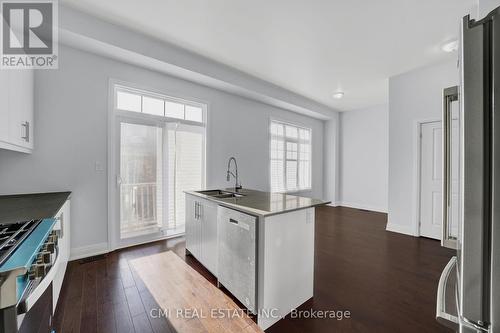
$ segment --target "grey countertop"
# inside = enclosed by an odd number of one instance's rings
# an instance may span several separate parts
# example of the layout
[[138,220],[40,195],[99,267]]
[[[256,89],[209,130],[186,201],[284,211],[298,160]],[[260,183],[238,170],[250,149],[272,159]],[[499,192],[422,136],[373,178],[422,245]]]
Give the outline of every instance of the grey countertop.
[[39,193],[27,194],[5,195],[0,196],[0,223],[10,223],[34,219],[38,219],[54,217],[58,211],[69,197],[72,192],[53,192],[51,193]]
[[[194,191],[186,191],[186,193],[200,197],[220,204],[227,207],[232,208],[252,214],[256,215],[265,216],[275,215],[297,210],[328,204],[329,202],[323,200],[286,194],[284,193],[275,193],[260,191],[249,189],[241,189],[236,192],[245,196],[234,198],[217,198]],[[224,191],[235,192],[233,187],[232,188],[224,189]]]

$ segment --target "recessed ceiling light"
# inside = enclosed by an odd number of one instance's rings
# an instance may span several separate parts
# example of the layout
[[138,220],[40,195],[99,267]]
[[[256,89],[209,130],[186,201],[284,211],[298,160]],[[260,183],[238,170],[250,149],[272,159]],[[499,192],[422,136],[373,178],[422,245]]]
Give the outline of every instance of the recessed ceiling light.
[[448,42],[443,45],[442,48],[443,51],[448,53],[456,51],[458,48],[458,40],[454,40],[449,42]]
[[343,98],[344,94],[344,92],[338,91],[339,92],[335,92],[332,96],[334,97],[332,98],[339,99]]

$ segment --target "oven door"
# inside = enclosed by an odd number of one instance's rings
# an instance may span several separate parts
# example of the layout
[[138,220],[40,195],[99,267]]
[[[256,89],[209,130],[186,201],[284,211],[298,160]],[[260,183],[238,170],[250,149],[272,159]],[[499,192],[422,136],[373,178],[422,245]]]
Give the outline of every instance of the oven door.
[[20,333],[41,332],[52,332],[53,302],[53,298],[52,283],[49,283],[46,289],[40,294],[36,300],[32,299],[33,302],[25,314],[18,315],[19,331]]
[[[21,300],[17,305],[6,308],[0,309],[0,332],[5,333],[15,333],[19,332],[24,333],[40,332],[43,333],[52,331],[52,301],[52,283],[49,281],[44,289],[40,288],[37,288],[37,293],[31,295],[26,298]],[[31,300],[27,302],[28,298]]]

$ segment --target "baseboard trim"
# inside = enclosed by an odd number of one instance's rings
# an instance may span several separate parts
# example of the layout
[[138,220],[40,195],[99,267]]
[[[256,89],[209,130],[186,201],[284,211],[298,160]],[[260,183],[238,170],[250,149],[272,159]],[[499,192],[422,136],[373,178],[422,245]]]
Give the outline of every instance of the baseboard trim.
[[413,226],[404,225],[394,224],[387,223],[386,228],[387,231],[404,234],[408,235],[413,236],[415,237],[414,230]]
[[94,244],[86,246],[76,248],[72,248],[70,254],[70,261],[84,258],[101,254],[108,253],[109,251],[108,243],[107,242],[103,242],[103,243]]
[[177,234],[164,236],[131,244],[124,245],[118,246],[110,251],[109,244],[105,242],[71,249],[70,257],[70,261],[76,260],[107,253],[120,249],[139,245],[168,239],[178,237],[184,235],[184,233]]
[[387,213],[387,208],[385,208],[378,206],[374,206],[361,204],[349,202],[339,202],[335,204],[337,205],[335,206],[340,206],[352,208],[359,209],[367,210],[376,212]]

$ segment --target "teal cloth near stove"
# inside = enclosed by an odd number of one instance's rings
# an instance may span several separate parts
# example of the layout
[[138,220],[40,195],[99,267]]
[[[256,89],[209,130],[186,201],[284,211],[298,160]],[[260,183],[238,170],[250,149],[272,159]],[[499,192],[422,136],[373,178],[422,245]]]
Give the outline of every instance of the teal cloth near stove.
[[32,232],[18,247],[14,252],[0,268],[0,274],[6,272],[24,268],[27,271],[35,259],[37,254],[49,235],[56,222],[55,218],[50,218],[46,219],[43,219],[37,227]]

